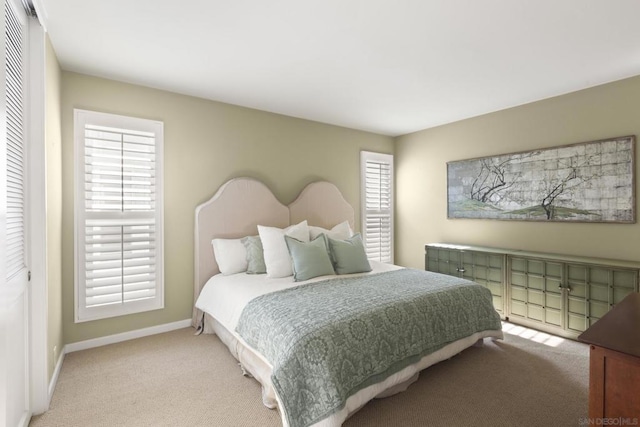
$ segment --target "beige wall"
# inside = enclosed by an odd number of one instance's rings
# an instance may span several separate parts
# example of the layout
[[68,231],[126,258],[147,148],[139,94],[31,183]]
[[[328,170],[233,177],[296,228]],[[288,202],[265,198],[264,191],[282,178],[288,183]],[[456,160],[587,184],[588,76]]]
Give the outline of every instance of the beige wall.
[[62,213],[61,158],[61,122],[60,105],[61,71],[53,48],[47,36],[45,55],[46,59],[45,104],[45,140],[46,162],[46,216],[47,225],[46,236],[47,242],[46,261],[48,312],[48,338],[47,351],[49,380],[52,376],[63,345],[61,279],[61,235]]
[[[192,309],[193,267],[193,230],[194,208],[212,196],[218,187],[231,177],[250,176],[263,180],[283,203],[289,204],[308,182],[321,179],[332,181],[341,188],[347,200],[358,209],[359,203],[359,150],[368,150],[389,153],[393,152],[393,138],[274,114],[68,72],[62,72],[62,175],[63,197],[62,258],[62,285],[64,341],[69,343],[190,318]],[[165,309],[121,317],[74,324],[73,184],[73,108],[79,108],[160,120],[164,122],[165,150]],[[359,224],[359,209],[355,216]]]
[[640,76],[605,85],[403,136],[396,139],[395,155],[396,179],[396,263],[419,268],[424,268],[424,244],[435,242],[448,242],[631,260],[640,260],[640,224],[599,224],[447,219],[446,163],[451,161],[594,140],[615,136],[640,135]]

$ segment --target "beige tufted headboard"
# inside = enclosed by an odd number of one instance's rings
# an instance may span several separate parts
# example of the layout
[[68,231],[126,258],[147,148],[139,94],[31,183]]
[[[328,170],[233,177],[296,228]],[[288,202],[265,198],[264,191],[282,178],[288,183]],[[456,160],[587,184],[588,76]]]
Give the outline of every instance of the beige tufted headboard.
[[[245,236],[258,234],[257,225],[264,225],[282,228],[298,223],[306,219],[310,225],[329,228],[348,219],[352,230],[354,226],[354,209],[344,198],[339,190],[334,184],[324,181],[315,182],[306,186],[295,201],[288,206],[281,204],[267,186],[258,180],[251,178],[235,178],[222,185],[211,199],[200,205],[195,209],[194,304],[208,278],[220,272],[213,253],[211,242],[214,238],[240,238]],[[192,324],[196,326],[201,314],[194,306]]]

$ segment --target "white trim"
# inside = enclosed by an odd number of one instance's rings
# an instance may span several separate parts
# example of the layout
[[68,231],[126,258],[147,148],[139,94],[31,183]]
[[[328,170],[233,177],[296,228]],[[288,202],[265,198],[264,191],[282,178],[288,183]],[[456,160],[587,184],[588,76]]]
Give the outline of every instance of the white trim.
[[[164,203],[163,199],[164,151],[164,125],[162,121],[78,109],[74,109],[74,200],[75,204],[74,235],[74,258],[77,262],[74,271],[74,322],[77,323],[160,309],[164,309]],[[142,218],[155,220],[155,296],[152,298],[98,306],[87,307],[85,294],[87,289],[84,282],[85,272],[85,222],[88,217],[96,219],[121,219]],[[119,128],[153,133],[155,140],[155,208],[151,211],[133,211],[89,213],[85,207],[85,126],[88,124]]]
[[45,7],[44,0],[31,0],[32,3],[36,11],[38,21],[45,31],[47,33],[48,12]]
[[188,327],[191,327],[191,319],[186,319],[174,322],[150,327],[126,332],[73,343],[67,344],[64,349],[65,354],[69,353],[116,343],[167,332]]
[[17,427],[28,427],[30,423],[31,417],[32,416],[27,413],[25,413],[25,414],[19,422]]
[[66,352],[66,347],[64,347],[61,352],[57,362],[50,382],[48,388],[48,406],[49,406],[59,377],[65,356]]
[[28,18],[29,50],[27,130],[29,139],[27,150],[28,195],[29,217],[28,250],[29,268],[31,272],[29,311],[30,343],[30,409],[32,413],[44,413],[48,408],[48,328],[47,257],[46,178],[45,111],[45,35],[43,29],[34,18]]

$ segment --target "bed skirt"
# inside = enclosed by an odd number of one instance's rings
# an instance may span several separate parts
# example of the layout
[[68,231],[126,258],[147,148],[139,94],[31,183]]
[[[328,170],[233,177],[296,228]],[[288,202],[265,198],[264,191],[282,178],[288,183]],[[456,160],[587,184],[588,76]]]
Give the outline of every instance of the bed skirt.
[[[503,332],[499,330],[489,330],[476,333],[451,343],[431,354],[424,357],[417,362],[388,377],[384,380],[363,389],[348,398],[345,407],[317,423],[312,427],[339,427],[350,416],[372,399],[387,397],[405,391],[413,382],[417,381],[420,371],[441,361],[448,359],[485,338],[503,339]],[[269,362],[247,345],[241,338],[227,330],[226,328],[210,315],[206,313],[204,324],[204,334],[210,334],[215,333],[228,348],[233,356],[239,363],[243,371],[248,373],[262,384],[262,396],[263,404],[269,408],[281,411],[282,406],[271,382],[272,367]],[[285,416],[281,413],[283,427],[289,427]]]

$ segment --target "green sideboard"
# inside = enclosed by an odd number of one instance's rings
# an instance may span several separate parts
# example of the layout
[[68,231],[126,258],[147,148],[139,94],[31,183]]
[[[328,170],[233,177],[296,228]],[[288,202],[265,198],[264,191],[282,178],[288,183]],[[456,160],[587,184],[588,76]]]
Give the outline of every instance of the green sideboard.
[[565,337],[574,339],[629,294],[638,291],[640,262],[634,262],[503,249],[486,247],[439,243],[425,245],[425,270],[466,278],[487,287],[491,291],[495,308],[505,320]]

